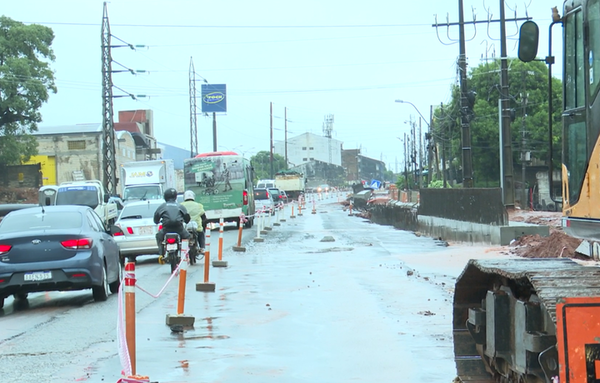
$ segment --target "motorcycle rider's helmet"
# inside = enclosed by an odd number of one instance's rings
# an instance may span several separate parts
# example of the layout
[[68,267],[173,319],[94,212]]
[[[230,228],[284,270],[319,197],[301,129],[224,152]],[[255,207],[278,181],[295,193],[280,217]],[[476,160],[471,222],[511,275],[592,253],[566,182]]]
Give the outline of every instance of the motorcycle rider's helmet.
[[195,193],[193,191],[189,190],[188,190],[184,192],[184,201],[192,200],[193,202],[195,199]]
[[168,188],[164,193],[164,197],[165,201],[175,201],[177,198],[177,193],[176,189],[172,188]]

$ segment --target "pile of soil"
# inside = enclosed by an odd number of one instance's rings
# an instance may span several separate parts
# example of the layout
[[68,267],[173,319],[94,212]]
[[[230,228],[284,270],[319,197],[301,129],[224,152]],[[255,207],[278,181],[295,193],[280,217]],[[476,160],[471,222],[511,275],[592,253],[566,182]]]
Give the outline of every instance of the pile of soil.
[[550,235],[546,237],[535,235],[528,235],[521,237],[513,242],[509,247],[509,251],[513,254],[523,257],[530,258],[560,258],[589,259],[588,257],[574,252],[583,240],[567,235],[562,229],[561,224],[561,212],[548,212],[526,211],[516,209],[508,212],[510,221],[550,226]]
[[38,188],[33,188],[25,187],[21,188],[11,187],[4,187],[0,186],[0,203],[5,204],[20,203],[33,204],[37,204],[39,200],[38,197]]

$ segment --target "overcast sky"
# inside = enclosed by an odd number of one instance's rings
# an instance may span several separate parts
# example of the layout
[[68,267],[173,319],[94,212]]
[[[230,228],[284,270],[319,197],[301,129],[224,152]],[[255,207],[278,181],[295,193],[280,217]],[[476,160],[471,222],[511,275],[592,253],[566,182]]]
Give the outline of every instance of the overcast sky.
[[[441,0],[421,1],[378,0],[368,1],[348,0],[288,1],[115,0],[107,3],[113,46],[123,43],[146,46],[138,49],[112,48],[113,69],[146,70],[148,74],[113,73],[114,96],[132,94],[149,96],[135,101],[128,97],[114,98],[115,122],[119,110],[150,109],[154,111],[155,133],[159,141],[186,149],[190,149],[190,61],[194,62],[199,108],[202,82],[227,85],[227,114],[217,115],[218,150],[235,150],[249,156],[261,150],[269,150],[270,130],[269,105],[273,103],[274,140],[284,140],[284,111],[287,107],[288,137],[308,132],[322,134],[325,115],[334,114],[333,137],[343,142],[345,149],[361,148],[363,155],[385,161],[389,169],[396,170],[403,159],[401,137],[411,129],[405,121],[420,117],[412,105],[395,103],[396,98],[409,101],[428,119],[430,106],[449,102],[451,85],[457,84],[458,26],[434,28],[433,23],[458,22],[458,1]],[[46,25],[54,30],[55,72],[58,91],[42,109],[43,119],[41,126],[102,122],[101,32],[103,0],[21,0],[2,2],[1,13],[15,20]],[[500,57],[499,23],[466,26],[468,61],[472,68],[487,58]],[[506,18],[531,16],[541,27],[539,58],[547,55],[547,32],[553,6],[563,4],[539,0],[512,2],[506,1]],[[464,0],[465,21],[482,20],[499,19],[499,1]],[[212,151],[212,119],[198,114],[199,152]],[[507,23],[509,57],[516,57],[518,25]]]

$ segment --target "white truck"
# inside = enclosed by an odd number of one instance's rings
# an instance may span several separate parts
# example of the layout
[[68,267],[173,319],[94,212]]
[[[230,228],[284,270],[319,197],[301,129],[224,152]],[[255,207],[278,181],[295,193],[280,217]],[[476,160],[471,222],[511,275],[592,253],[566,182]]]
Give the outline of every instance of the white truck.
[[286,192],[288,198],[293,199],[298,199],[300,194],[304,193],[305,187],[305,179],[304,175],[298,172],[292,171],[288,171],[284,172],[280,172],[275,175],[275,182],[278,188]]
[[122,199],[126,204],[128,201],[137,200],[162,199],[165,190],[169,188],[176,188],[176,175],[172,158],[158,160],[138,161],[126,163],[121,165],[121,177],[120,181],[122,186]]
[[118,208],[115,202],[110,200],[110,196],[102,184],[99,180],[82,181],[64,182],[59,185],[56,194],[55,205],[79,205],[88,206],[95,210],[95,211],[102,220],[107,228],[115,222],[118,215]]

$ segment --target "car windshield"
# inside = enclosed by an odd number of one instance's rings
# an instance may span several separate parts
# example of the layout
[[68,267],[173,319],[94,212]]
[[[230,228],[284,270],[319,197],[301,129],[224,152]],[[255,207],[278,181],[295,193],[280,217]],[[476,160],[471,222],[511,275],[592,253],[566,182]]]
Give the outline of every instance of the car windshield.
[[139,205],[125,205],[120,215],[119,219],[135,219],[152,218],[158,206],[157,204],[143,204]]
[[60,187],[56,199],[56,205],[77,205],[88,206],[94,209],[99,205],[98,195],[98,191],[95,187],[89,186],[84,186],[80,187]]
[[82,215],[78,212],[52,211],[52,212],[47,211],[43,213],[41,211],[37,213],[23,214],[10,214],[5,217],[0,224],[0,234],[28,231],[31,230],[54,229],[69,229],[80,228],[82,225]]

